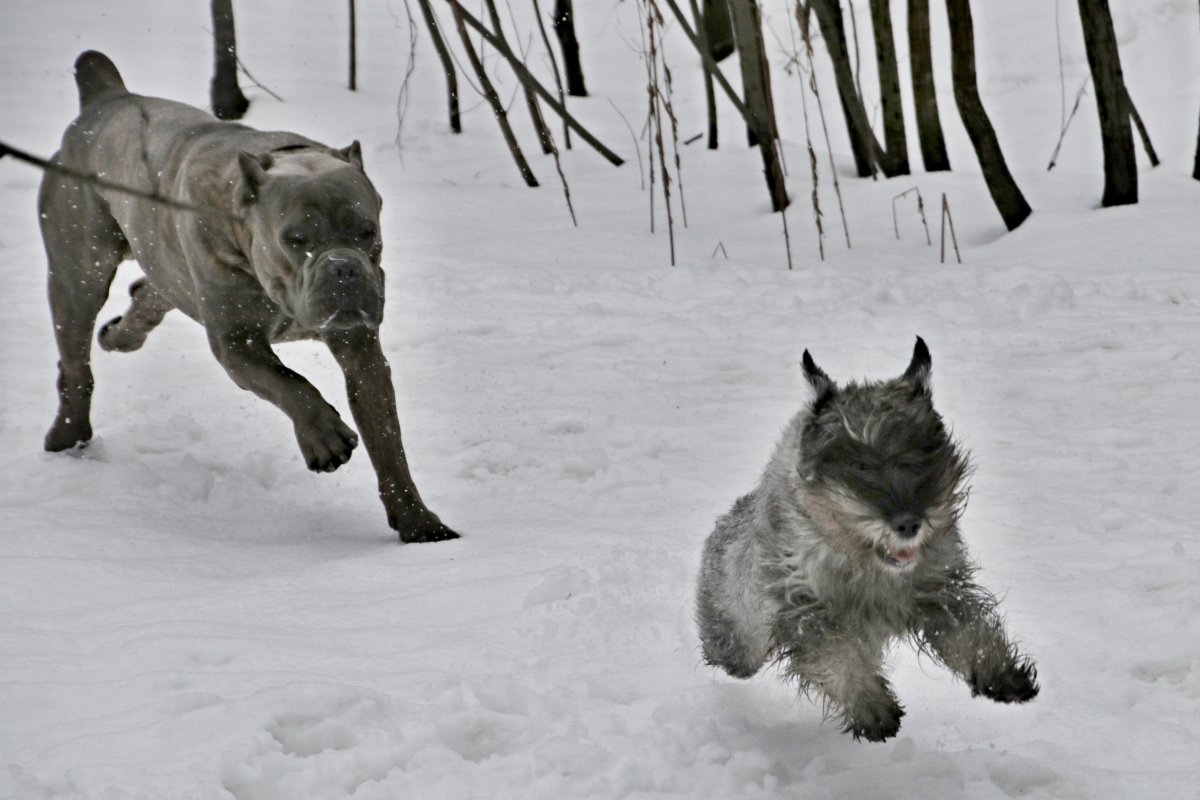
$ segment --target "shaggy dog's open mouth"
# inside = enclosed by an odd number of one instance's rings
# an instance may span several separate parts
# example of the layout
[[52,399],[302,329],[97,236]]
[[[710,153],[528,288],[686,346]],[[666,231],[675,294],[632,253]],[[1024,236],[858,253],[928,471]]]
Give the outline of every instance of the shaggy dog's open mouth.
[[899,570],[907,570],[913,568],[918,561],[920,552],[918,547],[906,545],[893,545],[885,543],[881,543],[873,550],[882,563],[889,567]]

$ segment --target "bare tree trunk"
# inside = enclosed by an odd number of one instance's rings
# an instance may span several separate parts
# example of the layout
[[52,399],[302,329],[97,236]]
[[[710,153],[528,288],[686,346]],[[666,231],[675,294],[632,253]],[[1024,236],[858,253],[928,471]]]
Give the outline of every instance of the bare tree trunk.
[[946,0],[951,39],[951,65],[955,99],[961,117],[978,158],[982,173],[992,198],[1008,230],[1014,230],[1029,216],[1032,211],[1007,167],[993,127],[986,113],[978,92],[975,63],[973,24],[969,0]]
[[1130,122],[1130,113],[1111,14],[1106,0],[1079,0],[1079,9],[1082,22],[1086,53],[1095,88],[1104,158],[1105,182],[1101,203],[1104,207],[1136,203],[1138,198],[1138,181],[1135,150]]
[[463,17],[463,13],[455,0],[451,0],[450,5],[455,18],[455,23],[468,58],[479,82],[482,91],[493,111],[512,156],[526,184],[532,188],[539,185],[537,180],[523,155],[519,145],[508,121],[505,109],[488,76],[485,68],[469,36]]
[[357,66],[356,5],[355,0],[349,0],[349,70],[348,87],[350,91],[356,91],[357,87]]
[[239,87],[237,75],[236,41],[232,0],[211,0],[214,40],[214,72],[210,87],[210,101],[214,115],[223,120],[239,120],[248,108],[249,102]]
[[757,0],[731,0],[730,8],[736,46],[741,68],[745,106],[749,116],[747,131],[750,145],[758,145],[762,156],[766,178],[771,196],[773,211],[782,211],[789,204],[778,147],[778,131],[775,119],[768,66],[762,31],[762,23]]
[[885,152],[881,153],[880,165],[887,178],[910,173],[904,117],[889,0],[869,0],[875,43],[875,50],[880,83]]
[[[707,125],[707,149],[718,149],[718,130],[715,97],[715,92],[712,76],[706,68],[703,72],[706,103]],[[698,0],[689,0],[701,48],[712,53],[712,46],[708,38],[707,20],[701,11]]]
[[589,96],[585,84],[579,53],[579,46],[574,27],[572,0],[556,0],[553,26],[563,54],[564,70],[569,95],[577,97]]
[[1200,181],[1200,124],[1198,124],[1197,143],[1196,151],[1194,159],[1194,164],[1192,176],[1194,179]]
[[939,115],[933,69],[930,35],[929,0],[908,0],[908,33],[910,45],[910,64],[919,140],[924,168],[927,172],[948,171],[950,166]]
[[845,31],[844,20],[838,0],[811,0],[810,5],[815,13],[832,62],[840,103],[843,111],[858,177],[874,176],[875,152],[879,149],[860,95],[856,87]]
[[438,22],[431,5],[430,0],[417,0],[427,25],[430,35],[446,76],[448,95],[449,119],[452,132],[459,134],[462,130],[458,98],[457,74],[454,62],[439,28]]

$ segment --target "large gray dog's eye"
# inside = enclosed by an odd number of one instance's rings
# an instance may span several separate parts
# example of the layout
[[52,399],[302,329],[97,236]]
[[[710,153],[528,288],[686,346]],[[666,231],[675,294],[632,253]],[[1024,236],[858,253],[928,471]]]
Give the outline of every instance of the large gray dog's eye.
[[284,233],[283,240],[286,245],[297,248],[305,248],[310,244],[310,240],[306,232],[299,230],[293,230]]
[[378,232],[377,226],[372,223],[364,224],[357,235],[360,241],[369,243],[375,239]]

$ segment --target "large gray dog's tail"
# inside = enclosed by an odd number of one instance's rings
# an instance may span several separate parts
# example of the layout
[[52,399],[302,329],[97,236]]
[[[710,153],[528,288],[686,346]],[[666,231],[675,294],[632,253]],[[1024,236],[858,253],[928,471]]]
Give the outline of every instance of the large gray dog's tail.
[[99,51],[89,50],[82,53],[75,61],[75,77],[80,97],[80,105],[82,110],[99,101],[118,94],[126,94],[127,90],[119,72],[111,60]]

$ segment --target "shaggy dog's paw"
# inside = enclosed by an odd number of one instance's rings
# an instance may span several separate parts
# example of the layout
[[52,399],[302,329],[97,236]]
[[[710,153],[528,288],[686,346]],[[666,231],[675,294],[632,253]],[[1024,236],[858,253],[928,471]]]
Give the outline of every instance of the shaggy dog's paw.
[[865,739],[872,742],[881,742],[895,736],[899,730],[904,711],[898,702],[892,699],[889,703],[858,710],[854,716],[846,715],[844,732],[851,734],[855,740]]
[[1031,661],[1024,660],[992,675],[981,675],[978,671],[971,676],[972,696],[982,695],[994,701],[1004,703],[1022,703],[1033,699],[1039,692],[1040,688],[1037,682],[1037,669]]

